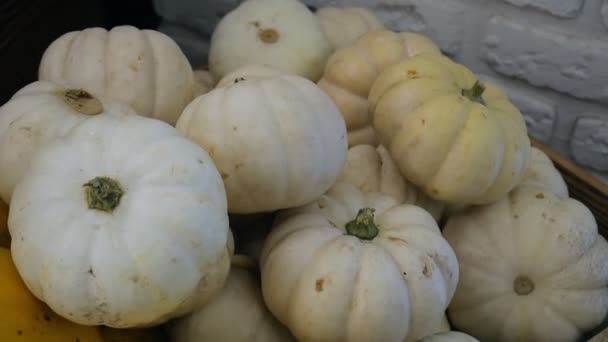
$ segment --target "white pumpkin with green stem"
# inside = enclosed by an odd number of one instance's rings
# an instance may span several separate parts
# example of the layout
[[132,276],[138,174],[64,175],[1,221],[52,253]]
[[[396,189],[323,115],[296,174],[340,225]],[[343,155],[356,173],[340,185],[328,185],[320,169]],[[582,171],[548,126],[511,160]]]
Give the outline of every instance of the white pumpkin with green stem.
[[190,313],[170,323],[170,329],[171,341],[176,342],[218,341],[227,342],[288,342],[295,341],[287,329],[278,322],[267,309],[263,300],[258,276],[253,274],[252,270],[233,264],[226,282],[220,293],[212,298],[209,302]]
[[530,142],[523,116],[501,89],[490,83],[482,84],[470,70],[444,56],[427,54],[412,57],[386,68],[375,80],[369,94],[369,111],[373,119],[373,126],[381,142],[387,149],[403,175],[432,198],[455,206],[491,203],[503,197],[521,182],[527,171],[530,160]]
[[58,314],[74,322],[85,325],[104,325],[116,328],[138,327],[156,325],[189,312],[205,302],[222,288],[230,267],[229,233],[226,195],[219,173],[205,151],[180,135],[176,129],[163,122],[135,115],[108,114],[93,117],[76,126],[64,137],[41,148],[31,162],[31,166],[15,189],[10,205],[8,225],[12,240],[11,250],[16,267],[30,291]]
[[399,204],[395,198],[381,193],[364,193],[348,183],[338,182],[324,195],[310,204],[282,212],[265,242],[261,257],[262,290],[267,307],[292,333],[298,340],[337,341],[414,341],[438,330],[457,285],[459,274],[457,260],[451,248],[442,236],[436,222],[428,212],[416,206]]
[[598,227],[590,210],[574,199],[562,198],[548,191],[532,187],[523,187],[517,189],[501,200],[489,205],[474,207],[451,217],[446,224],[443,233],[454,249],[460,264],[460,281],[455,295],[448,309],[450,321],[455,329],[472,335],[483,341],[576,341],[585,332],[598,326],[608,314],[608,244],[605,238],[598,234]]
[[240,77],[227,86],[219,86],[210,92],[197,98],[185,109],[176,126],[184,135],[208,151],[222,175],[227,192],[229,212],[242,214],[267,212],[302,205],[319,197],[335,182],[345,162],[347,150],[345,123],[331,99],[309,80],[295,75],[283,74],[278,76]]
[[334,49],[340,49],[351,45],[362,35],[370,31],[384,29],[385,27],[378,17],[371,11],[363,7],[350,6],[346,7],[341,7],[327,6],[317,9],[316,14],[319,18],[324,31]]
[[410,32],[397,33],[386,29],[370,31],[360,37],[352,44],[334,52],[328,60],[323,75],[317,84],[335,101],[347,124],[349,146],[363,144],[378,145],[379,141],[376,133],[372,125],[372,119],[369,113],[368,95],[374,81],[383,70],[389,66],[407,58],[422,54],[441,54],[439,48],[426,36]]
[[415,204],[427,210],[437,221],[441,218],[445,205],[428,197],[427,195],[420,191],[403,177],[385,147],[381,145],[377,147],[365,144],[350,147],[348,151],[346,164],[338,180],[352,184],[364,192],[381,192],[392,196],[402,203]]
[[44,52],[39,67],[39,79],[64,82],[73,86],[83,88],[95,96],[108,98],[123,102],[133,107],[138,114],[162,120],[173,125],[184,107],[192,100],[194,83],[193,71],[186,57],[175,42],[168,36],[160,32],[152,30],[140,30],[132,26],[117,26],[109,30],[99,27],[65,33],[50,44]]
[[266,64],[291,74],[295,74],[309,79],[316,82],[320,77],[327,59],[332,52],[332,48],[324,32],[318,17],[313,13],[301,2],[297,0],[245,0],[237,7],[224,16],[216,26],[211,38],[209,54],[209,67],[211,72],[216,79],[223,78],[227,73],[249,64]]
[[89,93],[79,88],[72,88],[52,81],[37,81],[27,85],[15,93],[10,100],[0,108],[0,198],[6,203],[10,203],[14,188],[28,169],[31,159],[39,149],[56,138],[64,136],[70,129],[88,117],[108,112],[115,112],[135,114],[132,109],[125,105],[105,99],[95,98]]

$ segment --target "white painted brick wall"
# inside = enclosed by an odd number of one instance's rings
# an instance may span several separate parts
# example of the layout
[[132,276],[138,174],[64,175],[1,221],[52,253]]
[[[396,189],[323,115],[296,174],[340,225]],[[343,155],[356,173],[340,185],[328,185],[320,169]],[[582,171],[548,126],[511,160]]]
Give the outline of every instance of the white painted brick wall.
[[[412,31],[425,34],[435,40],[444,53],[473,70],[484,80],[493,81],[503,87],[513,102],[524,114],[530,133],[608,182],[608,0],[301,0],[309,5],[318,7],[326,5],[363,6],[375,12],[390,29],[401,31]],[[205,37],[209,37],[219,17],[242,0],[154,0],[159,12],[165,19],[160,28],[170,34],[184,47],[193,64],[205,64],[208,46]]]

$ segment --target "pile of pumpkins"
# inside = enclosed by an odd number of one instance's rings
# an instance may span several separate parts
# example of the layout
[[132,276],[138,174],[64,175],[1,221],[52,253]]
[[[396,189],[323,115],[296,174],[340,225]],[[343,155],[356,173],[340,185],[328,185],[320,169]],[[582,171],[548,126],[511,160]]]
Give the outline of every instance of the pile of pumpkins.
[[573,341],[601,324],[608,313],[608,246],[587,206],[569,196],[565,182],[545,153],[531,146],[523,116],[498,86],[479,80],[475,73],[444,55],[431,39],[415,32],[392,32],[371,12],[357,7],[325,7],[313,12],[298,0],[245,0],[222,18],[212,36],[208,68],[192,67],[174,41],[160,32],[121,25],[110,30],[92,28],[64,34],[49,45],[40,62],[38,80],[22,88],[0,108],[0,197],[5,204],[0,214],[0,340],[5,341],[154,341],[164,330],[168,341],[214,341]]

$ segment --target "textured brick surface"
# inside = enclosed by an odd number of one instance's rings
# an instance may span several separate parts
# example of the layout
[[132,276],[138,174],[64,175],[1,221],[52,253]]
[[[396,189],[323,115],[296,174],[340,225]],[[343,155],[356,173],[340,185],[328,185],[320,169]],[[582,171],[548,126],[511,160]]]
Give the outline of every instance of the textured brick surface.
[[503,0],[513,5],[526,8],[527,7],[537,9],[559,17],[570,18],[575,17],[579,13],[581,8],[584,3],[584,0]]
[[604,0],[602,5],[601,12],[601,13],[605,27],[608,29],[608,0]]
[[482,74],[478,74],[479,79],[486,82],[490,82],[495,84],[502,88],[516,107],[523,113],[526,122],[529,134],[544,142],[548,142],[552,135],[556,118],[556,111],[555,104],[550,100],[545,98],[541,95],[537,94],[531,94],[527,91],[516,87],[511,86],[506,83],[499,80],[497,78]]
[[465,31],[465,20],[472,20],[467,14],[466,7],[460,5],[457,1],[433,0],[407,0],[405,1],[389,1],[379,2],[371,8],[383,21],[387,27],[400,31],[411,31],[425,34],[432,38],[440,47],[444,53],[451,55],[455,55],[460,52]]
[[608,171],[608,117],[599,119],[595,118],[586,118],[582,117],[577,120],[575,126],[570,142],[571,152],[575,161],[582,165],[590,167],[598,171],[604,172]]
[[544,86],[585,99],[590,99],[608,103],[608,67],[608,39],[580,38],[568,33],[559,32],[556,28],[542,27],[538,26],[530,27],[516,21],[497,16],[490,20],[484,40],[482,51],[483,59],[495,70],[503,74],[519,78],[537,86]]

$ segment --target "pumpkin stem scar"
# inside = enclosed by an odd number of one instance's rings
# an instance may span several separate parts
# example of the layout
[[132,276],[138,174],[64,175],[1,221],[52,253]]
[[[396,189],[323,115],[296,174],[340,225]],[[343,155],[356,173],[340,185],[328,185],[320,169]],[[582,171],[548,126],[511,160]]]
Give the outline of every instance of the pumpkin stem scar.
[[379,230],[377,226],[374,222],[374,215],[375,209],[371,208],[363,208],[358,211],[356,218],[345,224],[346,232],[350,235],[356,236],[358,238],[366,240],[371,240],[375,238],[378,234]]
[[87,204],[89,209],[98,210],[110,213],[119,205],[121,197],[124,193],[119,183],[116,181],[108,177],[97,177],[82,185],[84,186]]
[[74,110],[82,114],[89,115],[95,115],[99,114],[103,112],[103,106],[101,102],[87,91],[80,89],[68,89],[61,93],[61,98],[62,96],[64,102],[68,105]]
[[535,286],[534,283],[529,277],[520,275],[514,280],[513,285],[514,292],[518,295],[527,295],[534,291]]
[[259,30],[258,35],[259,39],[263,42],[268,44],[272,44],[278,41],[280,35],[279,34],[275,29],[269,28],[271,29],[267,29]]
[[482,97],[483,94],[486,88],[485,87],[480,81],[476,81],[474,85],[469,89],[462,89],[461,94],[470,100],[481,104],[484,105],[486,104]]

